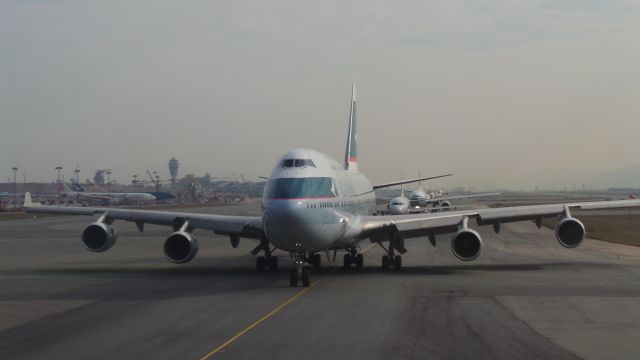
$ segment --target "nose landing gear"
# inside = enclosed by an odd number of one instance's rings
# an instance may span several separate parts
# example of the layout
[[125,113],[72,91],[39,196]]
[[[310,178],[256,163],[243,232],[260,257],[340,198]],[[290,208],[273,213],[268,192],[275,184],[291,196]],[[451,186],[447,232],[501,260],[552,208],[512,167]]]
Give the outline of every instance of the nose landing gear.
[[306,260],[305,254],[298,253],[294,253],[295,263],[295,268],[290,273],[290,286],[294,287],[298,286],[298,282],[301,281],[303,287],[308,287],[310,284],[310,267]]

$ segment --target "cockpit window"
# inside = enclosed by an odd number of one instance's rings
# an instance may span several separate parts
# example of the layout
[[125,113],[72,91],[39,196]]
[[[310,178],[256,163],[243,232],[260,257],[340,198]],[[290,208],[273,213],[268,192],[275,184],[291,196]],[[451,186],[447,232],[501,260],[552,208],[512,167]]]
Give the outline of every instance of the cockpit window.
[[294,167],[305,167],[307,166],[316,167],[314,163],[311,159],[284,159],[281,163],[281,167],[289,168]]
[[275,199],[318,198],[323,197],[332,198],[337,197],[336,189],[333,180],[329,177],[314,177],[310,178],[282,178],[270,179],[267,184],[266,193],[267,198]]

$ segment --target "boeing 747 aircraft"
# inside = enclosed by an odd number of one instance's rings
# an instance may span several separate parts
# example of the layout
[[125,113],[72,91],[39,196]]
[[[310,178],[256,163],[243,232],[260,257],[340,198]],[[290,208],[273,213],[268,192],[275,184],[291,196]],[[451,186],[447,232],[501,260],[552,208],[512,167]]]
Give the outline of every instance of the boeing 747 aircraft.
[[373,184],[358,169],[356,109],[356,92],[353,86],[346,151],[343,165],[323,153],[308,149],[293,149],[284,154],[277,162],[264,191],[262,215],[253,217],[105,208],[34,206],[28,193],[25,197],[25,206],[28,212],[82,215],[99,215],[97,221],[86,227],[80,236],[88,251],[102,252],[111,248],[116,242],[117,236],[113,226],[115,220],[133,221],[142,232],[146,223],[173,227],[173,232],[164,240],[163,249],[168,260],[179,264],[188,262],[196,256],[199,244],[192,232],[197,229],[209,230],[228,236],[232,246],[237,247],[240,238],[252,238],[260,241],[253,254],[264,253],[255,260],[258,269],[278,269],[278,259],[272,252],[272,247],[288,252],[295,258],[295,265],[290,274],[290,286],[310,285],[310,267],[320,267],[320,251],[345,251],[344,266],[363,267],[363,254],[358,252],[360,242],[367,241],[379,244],[386,252],[381,261],[384,268],[391,266],[397,269],[402,266],[401,254],[407,251],[404,245],[405,239],[426,236],[435,246],[436,234],[453,234],[450,241],[453,254],[462,261],[470,261],[479,257],[482,247],[482,238],[469,226],[472,220],[479,225],[492,225],[496,232],[500,231],[501,224],[515,221],[534,220],[539,227],[544,217],[560,217],[556,230],[557,241],[564,247],[572,248],[580,245],[585,236],[585,227],[570,214],[573,209],[586,210],[635,207],[640,206],[640,200],[605,201],[467,210],[409,215],[374,216],[375,206],[375,189],[429,179],[421,178]]

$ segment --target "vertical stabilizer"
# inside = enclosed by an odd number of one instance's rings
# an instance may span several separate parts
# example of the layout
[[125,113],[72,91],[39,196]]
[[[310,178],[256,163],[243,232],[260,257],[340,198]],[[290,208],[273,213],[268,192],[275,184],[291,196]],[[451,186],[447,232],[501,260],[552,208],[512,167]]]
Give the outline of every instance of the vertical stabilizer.
[[26,208],[33,207],[34,205],[30,192],[26,192],[24,198],[24,202],[23,207]]
[[71,181],[72,191],[77,192],[86,192],[86,191],[79,183],[72,179]]
[[346,151],[345,156],[345,170],[358,170],[357,140],[356,103],[356,88],[355,83],[352,87],[352,95],[350,113],[349,120],[348,135]]

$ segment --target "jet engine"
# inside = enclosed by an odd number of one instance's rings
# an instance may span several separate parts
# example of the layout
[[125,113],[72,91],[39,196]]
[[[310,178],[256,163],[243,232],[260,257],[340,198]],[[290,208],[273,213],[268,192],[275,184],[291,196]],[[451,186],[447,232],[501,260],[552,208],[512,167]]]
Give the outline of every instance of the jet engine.
[[111,248],[116,243],[117,237],[116,231],[111,226],[101,222],[96,222],[88,226],[83,230],[81,239],[87,250],[94,252],[103,252]]
[[560,221],[556,226],[555,231],[556,237],[559,243],[563,246],[569,248],[575,248],[581,244],[585,236],[585,230],[584,226],[580,221],[576,219],[571,217],[567,217]]
[[451,207],[451,203],[448,201],[444,201],[440,203],[440,208],[441,206],[442,210],[447,210]]
[[177,231],[170,235],[164,242],[163,248],[165,255],[170,262],[181,264],[191,261],[196,255],[198,251],[198,243],[196,238],[189,233],[181,231]]
[[469,229],[462,229],[455,234],[452,239],[451,242],[452,251],[457,258],[463,261],[471,261],[476,259],[481,254],[482,241],[480,235],[476,231]]

